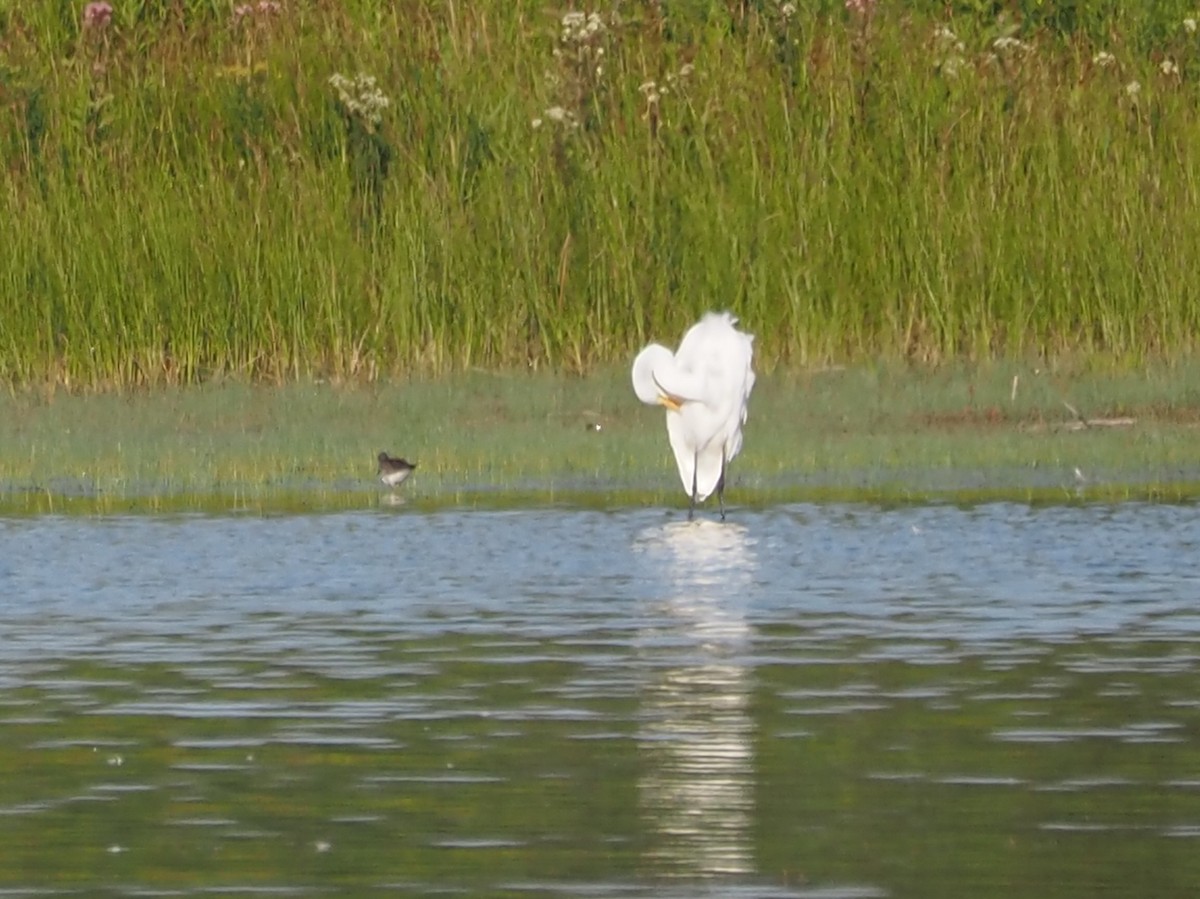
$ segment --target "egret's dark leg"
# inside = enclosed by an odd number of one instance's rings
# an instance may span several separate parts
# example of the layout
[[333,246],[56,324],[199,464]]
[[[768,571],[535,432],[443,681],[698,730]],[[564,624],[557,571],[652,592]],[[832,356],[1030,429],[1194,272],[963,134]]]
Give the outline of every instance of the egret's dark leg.
[[694,455],[693,479],[688,518],[689,521],[693,520],[697,494],[698,490],[697,483],[698,453]]
[[724,454],[722,457],[722,466],[720,478],[718,482],[717,489],[721,520],[725,521],[725,509],[723,501],[723,493],[725,485],[726,465]]

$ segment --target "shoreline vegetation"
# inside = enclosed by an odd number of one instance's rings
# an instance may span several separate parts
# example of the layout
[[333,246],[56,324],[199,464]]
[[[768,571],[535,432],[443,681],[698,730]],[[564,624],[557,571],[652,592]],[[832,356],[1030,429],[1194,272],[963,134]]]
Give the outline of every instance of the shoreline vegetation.
[[[662,413],[637,403],[623,366],[574,379],[551,373],[466,373],[427,379],[352,386],[298,382],[274,387],[240,381],[83,395],[28,391],[0,395],[0,515],[200,512],[272,514],[396,507],[419,511],[459,508],[505,509],[567,505],[603,510],[654,506],[667,516],[686,514],[687,503],[669,449]],[[999,364],[922,368],[877,366],[762,376],[751,399],[745,449],[732,466],[726,496],[734,521],[741,509],[829,501],[885,504],[1010,501],[1032,505],[1128,501],[1188,502],[1200,499],[1200,459],[1194,450],[1200,421],[1200,370],[1175,365],[1122,373],[1071,374]],[[382,450],[417,462],[414,475],[394,493],[376,480],[376,454]],[[709,503],[696,513],[715,517]]]
[[997,366],[1012,359],[1112,370],[1186,364],[1200,333],[1197,281],[1200,144],[1200,36],[1192,3],[907,3],[704,0],[596,5],[340,0],[149,0],[7,4],[0,8],[0,222],[0,378],[18,407],[47,387],[72,394],[239,382],[302,386],[315,380],[367,385],[485,370],[592,374],[625,364],[648,339],[674,341],[703,310],[730,308],[756,336],[757,368],[786,380],[832,365]]

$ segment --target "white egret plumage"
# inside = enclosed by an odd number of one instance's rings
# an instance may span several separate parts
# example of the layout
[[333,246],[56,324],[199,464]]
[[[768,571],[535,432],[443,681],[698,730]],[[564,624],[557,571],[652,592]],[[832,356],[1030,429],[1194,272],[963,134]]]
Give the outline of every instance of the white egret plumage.
[[687,331],[675,353],[656,342],[645,347],[634,360],[632,378],[635,393],[644,404],[665,406],[668,435],[683,486],[690,496],[689,518],[693,515],[695,506],[717,491],[722,519],[725,515],[723,497],[727,467],[742,447],[742,428],[747,416],[747,403],[756,378],[752,370],[753,336],[736,329],[737,319],[727,313],[708,313]]

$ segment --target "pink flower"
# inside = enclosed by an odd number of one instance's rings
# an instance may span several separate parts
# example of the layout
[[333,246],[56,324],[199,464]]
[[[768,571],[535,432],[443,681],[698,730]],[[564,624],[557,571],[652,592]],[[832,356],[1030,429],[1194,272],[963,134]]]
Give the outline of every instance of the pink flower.
[[281,4],[275,0],[261,0],[256,4],[242,4],[235,7],[233,13],[235,22],[239,22],[244,19],[258,15],[263,16],[278,14],[282,11]]
[[105,27],[111,19],[113,11],[112,6],[106,2],[88,2],[84,9],[83,16],[83,27],[97,29]]

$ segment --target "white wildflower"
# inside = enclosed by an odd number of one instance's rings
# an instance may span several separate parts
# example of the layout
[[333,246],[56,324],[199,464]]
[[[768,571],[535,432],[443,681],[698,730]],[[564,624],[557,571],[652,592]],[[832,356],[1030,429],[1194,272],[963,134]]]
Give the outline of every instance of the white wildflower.
[[963,43],[951,29],[945,26],[938,26],[934,31],[933,36],[936,43],[944,50],[953,50],[959,53],[965,52],[965,46]]
[[1178,75],[1179,71],[1178,67],[1174,60],[1166,57],[1160,64],[1159,68],[1161,73],[1165,76],[1171,76]]
[[1108,68],[1116,64],[1116,59],[1114,55],[1107,51],[1100,51],[1093,56],[1092,63],[1102,68]]
[[607,26],[600,14],[594,12],[586,14],[581,11],[572,11],[564,14],[561,20],[561,41],[565,44],[585,44],[607,31]]
[[1198,19],[1195,17],[1188,17],[1183,19],[1182,25],[1185,31],[1189,34],[1196,34],[1198,27]]
[[589,15],[588,24],[588,29],[589,33],[598,33],[607,30],[607,27],[597,12]]
[[668,85],[675,86],[690,76],[694,71],[694,65],[689,63],[682,65],[678,72],[671,72],[666,75],[666,80]]
[[645,97],[648,104],[657,104],[661,98],[662,92],[656,82],[652,80],[648,80],[640,85],[638,89],[641,94]]
[[936,65],[939,72],[950,78],[955,78],[966,63],[964,56],[965,46],[953,31],[945,26],[938,26],[933,33],[933,50],[936,56]]
[[[560,106],[555,105],[546,109],[543,114],[546,120],[561,125],[566,128],[571,129],[578,127],[578,119],[572,111]],[[535,128],[541,127],[542,119],[540,118],[534,120],[537,124],[534,125]]]
[[1030,47],[1022,41],[1012,36],[1001,36],[993,42],[993,49],[999,52],[1026,52]]
[[780,6],[779,11],[781,17],[786,23],[793,16],[794,16],[797,10],[795,3],[789,2],[785,2]]
[[1141,91],[1141,84],[1135,80],[1131,80],[1125,87],[1125,94],[1132,99],[1136,98]]
[[390,100],[377,85],[376,77],[361,73],[351,79],[336,72],[327,80],[337,93],[339,102],[348,115],[360,119],[373,128],[382,122],[383,111],[390,106]]

